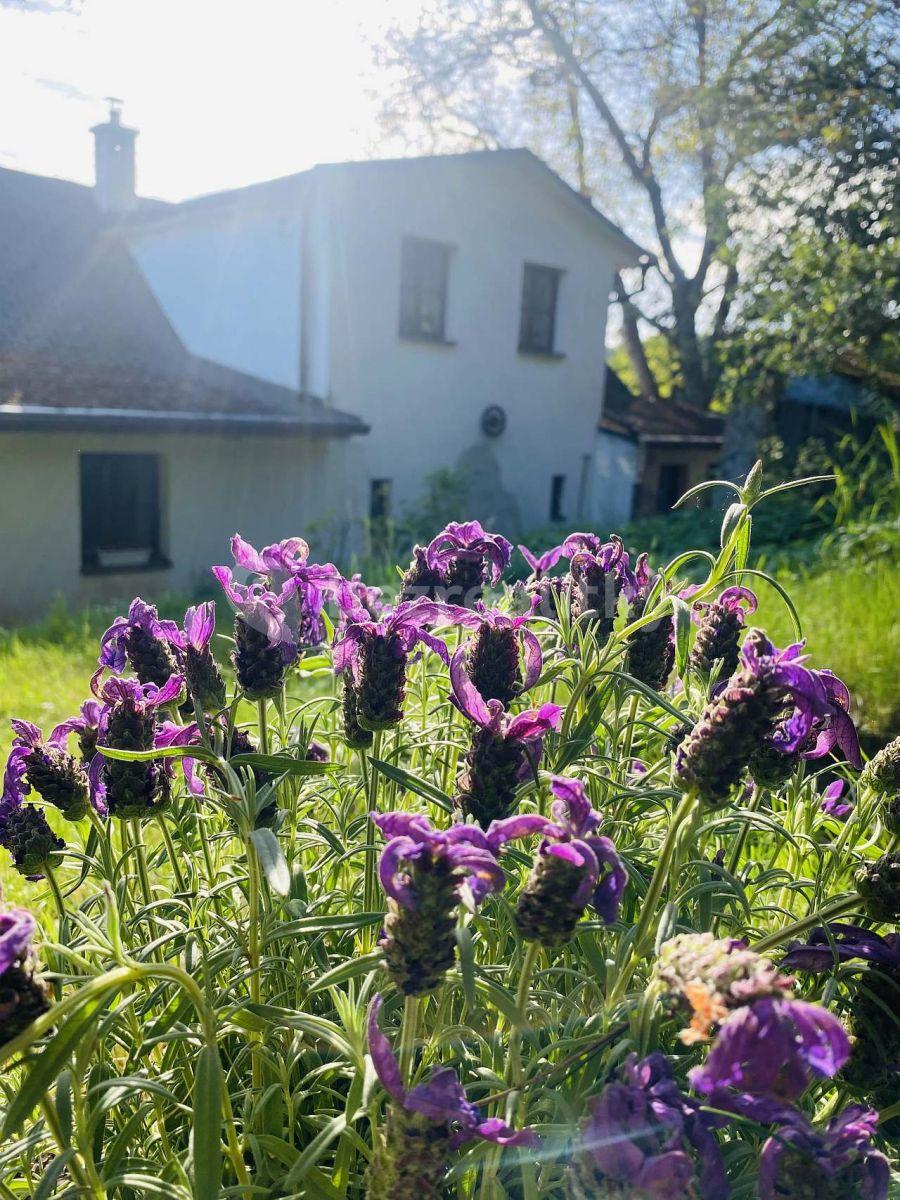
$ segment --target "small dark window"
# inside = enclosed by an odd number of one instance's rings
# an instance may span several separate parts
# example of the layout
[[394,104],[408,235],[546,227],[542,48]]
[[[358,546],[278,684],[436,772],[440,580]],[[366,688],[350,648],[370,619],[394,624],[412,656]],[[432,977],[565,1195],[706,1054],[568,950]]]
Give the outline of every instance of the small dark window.
[[370,519],[374,521],[383,520],[389,517],[392,485],[392,479],[372,479],[370,486],[370,498],[369,513]]
[[557,522],[565,520],[565,515],[563,510],[563,506],[566,477],[565,475],[553,475],[551,483],[550,521]]
[[687,465],[683,463],[661,463],[659,469],[659,476],[657,494],[657,512],[665,512],[671,509],[679,498],[687,489]]
[[519,351],[552,355],[554,348],[557,299],[561,272],[554,268],[525,263],[523,280],[519,340]]
[[167,565],[160,546],[160,496],[158,456],[151,454],[101,454],[85,453],[80,456],[82,567],[83,571],[112,570],[126,571]]
[[406,236],[402,244],[400,313],[399,331],[401,336],[436,341],[445,341],[446,304],[450,247],[438,242]]

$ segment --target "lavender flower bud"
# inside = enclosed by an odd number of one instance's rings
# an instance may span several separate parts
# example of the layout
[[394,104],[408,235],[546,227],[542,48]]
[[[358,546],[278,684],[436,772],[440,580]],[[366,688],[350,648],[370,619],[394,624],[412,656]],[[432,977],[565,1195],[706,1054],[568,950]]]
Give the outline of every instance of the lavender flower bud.
[[125,635],[124,643],[127,660],[141,683],[152,683],[160,687],[179,669],[176,660],[169,643],[140,624],[134,623],[129,626]]
[[[630,637],[625,662],[625,670],[634,677],[657,691],[662,691],[671,673],[675,656],[674,629],[671,617],[666,616],[653,623],[638,630]],[[642,615],[643,604],[632,606],[628,621],[634,620]]]
[[589,897],[581,901],[579,894],[585,870],[556,856],[539,853],[519,898],[515,913],[516,928],[524,940],[537,941],[549,948],[562,946],[570,941],[586,908]]
[[0,913],[0,1047],[14,1039],[50,1007],[49,991],[37,976],[30,942],[36,928],[34,918],[23,908]]
[[571,574],[572,583],[571,614],[573,622],[585,617],[597,621],[596,636],[598,645],[602,646],[608,641],[613,632],[619,597],[622,590],[622,583],[617,573],[607,571],[597,562],[589,561],[586,556],[581,556],[572,563]]
[[506,709],[512,700],[520,693],[522,685],[522,675],[519,662],[519,650],[516,631],[513,627],[494,627],[484,621],[470,641],[466,656],[466,669],[473,683],[485,700],[498,699]]
[[349,674],[344,675],[342,695],[342,710],[345,739],[349,747],[356,749],[367,749],[373,744],[373,736],[372,732],[362,727],[359,722],[358,701],[357,690]]
[[359,724],[366,730],[382,730],[392,728],[402,720],[406,686],[406,670],[408,655],[397,635],[375,635],[361,640],[354,684],[356,693],[357,717]]
[[[167,807],[171,799],[170,779],[160,763],[141,761],[127,761],[105,758],[102,769],[109,815],[125,819],[134,817],[145,818]],[[126,696],[118,700],[110,707],[106,727],[105,744],[115,749],[145,751],[153,748],[157,726],[155,714]]]
[[413,551],[413,558],[402,579],[398,599],[398,604],[424,597],[434,601],[447,585],[441,570],[432,569],[427,562],[425,549],[417,545]]
[[235,647],[232,657],[239,686],[249,700],[262,700],[274,698],[280,694],[284,681],[286,666],[285,657],[281,646],[270,641],[266,633],[254,628],[238,615],[234,623]]
[[864,902],[867,914],[877,921],[895,922],[900,916],[900,854],[894,853],[884,855],[876,861],[866,863],[859,867],[854,878],[857,889]]
[[202,710],[216,711],[224,707],[226,700],[225,684],[214,658],[208,646],[201,650],[189,645],[185,651],[184,667],[185,679],[190,694]]
[[871,1146],[878,1124],[878,1112],[850,1106],[829,1121],[825,1129],[813,1129],[799,1112],[786,1115],[785,1122],[763,1146],[759,1161],[758,1200],[847,1200],[850,1196],[866,1200],[888,1200],[891,1173],[887,1158]]
[[524,590],[527,596],[540,596],[540,603],[537,610],[543,617],[553,620],[557,619],[557,602],[563,602],[573,584],[571,576],[568,572],[560,576],[544,576],[539,579],[530,579],[525,585]]
[[0,842],[12,855],[15,868],[27,879],[40,879],[47,872],[55,855],[65,849],[65,842],[54,834],[42,811],[29,803],[18,806],[9,806],[0,811]]
[[900,999],[900,967],[879,966],[877,970],[870,969],[856,977],[850,1005],[850,1032],[852,1047],[851,1055],[839,1077],[840,1082],[849,1088],[855,1097],[883,1108],[895,1103],[900,1089],[900,1023],[896,1015]]
[[38,744],[25,759],[28,782],[44,800],[58,808],[67,820],[78,821],[84,818],[89,808],[89,781],[84,768],[61,747],[50,744]]
[[744,624],[742,608],[729,604],[722,596],[709,606],[698,627],[690,658],[690,665],[693,670],[705,675],[711,674],[718,659],[722,662],[720,678],[729,678],[737,668],[739,659],[739,640]]
[[877,753],[867,764],[862,774],[860,783],[883,795],[892,795],[900,793],[900,737],[897,737]]
[[457,803],[466,819],[473,819],[484,829],[494,820],[504,819],[513,810],[520,775],[527,762],[526,746],[520,741],[499,736],[489,729],[479,727],[473,733],[469,749],[465,757],[462,770],[457,779]]
[[480,553],[460,551],[449,560],[446,571],[446,593],[448,601],[472,608],[482,597],[486,571],[484,559]]
[[900,834],[900,792],[889,798],[885,804],[882,814],[883,823],[887,831],[895,835]]
[[417,1112],[409,1112],[398,1103],[388,1105],[386,1127],[370,1166],[366,1194],[369,1200],[442,1200],[445,1194],[444,1182],[451,1156],[452,1146],[450,1133],[446,1123],[438,1123]]
[[755,751],[751,757],[748,765],[750,774],[755,783],[769,790],[777,790],[790,778],[801,760],[799,754],[785,754],[768,743]]
[[405,995],[420,996],[430,994],[438,987],[455,960],[455,941],[456,909],[459,902],[459,875],[452,859],[443,855],[424,856],[411,865],[410,876],[416,896],[415,907],[410,909],[389,898],[389,910],[385,920],[384,935],[379,944],[384,952],[386,966],[391,979]]

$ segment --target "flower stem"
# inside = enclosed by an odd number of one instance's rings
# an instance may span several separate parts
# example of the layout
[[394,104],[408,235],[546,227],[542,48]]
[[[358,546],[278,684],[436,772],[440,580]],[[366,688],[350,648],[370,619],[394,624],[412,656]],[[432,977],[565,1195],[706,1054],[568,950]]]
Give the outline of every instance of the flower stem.
[[267,703],[263,698],[257,702],[258,718],[258,726],[260,750],[261,754],[269,754],[269,734],[267,720]]
[[[261,1001],[259,920],[260,900],[259,873],[255,847],[249,839],[245,844],[245,854],[248,872],[248,957],[250,968],[249,984],[251,1001],[258,1005]],[[252,1084],[254,1093],[258,1095],[262,1082],[261,1036],[253,1033],[251,1046],[252,1064]]]
[[[728,864],[728,870],[731,875],[736,875],[737,870],[750,827],[750,820],[744,820],[735,842]],[[747,811],[756,812],[762,797],[762,788],[756,783],[750,798],[746,806]]]
[[156,818],[160,827],[168,856],[176,881],[177,888],[180,893],[186,893],[188,889],[182,873],[175,848],[163,814],[157,813]]
[[[104,1200],[107,1194],[93,1163],[84,1158],[79,1150],[75,1150],[69,1164],[69,1168],[79,1187],[80,1192],[99,1200]],[[65,1152],[69,1145],[68,1141],[59,1123],[57,1112],[46,1093],[40,1100],[40,1107],[46,1124],[61,1153]]]
[[407,995],[404,1000],[404,1005],[399,1052],[399,1061],[401,1076],[404,1086],[408,1086],[411,1081],[418,1027],[419,997]]
[[785,941],[797,936],[816,926],[823,924],[861,905],[861,898],[857,892],[849,896],[831,903],[800,920],[794,922],[752,944],[753,952],[762,953],[778,946]]
[[[373,823],[367,819],[366,826],[365,860],[364,867],[364,912],[374,912],[378,902],[377,889],[375,832]],[[382,732],[377,730],[374,734],[372,748],[369,755],[366,799],[368,812],[377,812],[378,772],[372,765],[371,759],[380,759],[381,750]]]
[[528,943],[520,971],[516,1002],[517,1014],[517,1021],[510,1034],[509,1081],[515,1087],[521,1087],[524,1077],[521,1054],[522,1033],[527,1023],[527,1005],[530,994],[533,972],[541,951],[541,943],[535,940]]

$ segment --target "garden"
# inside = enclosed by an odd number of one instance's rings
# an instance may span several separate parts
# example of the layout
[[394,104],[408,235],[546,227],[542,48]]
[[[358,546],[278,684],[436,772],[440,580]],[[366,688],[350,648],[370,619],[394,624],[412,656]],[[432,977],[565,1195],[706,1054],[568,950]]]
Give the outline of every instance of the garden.
[[41,627],[3,636],[0,708],[10,718],[0,819],[0,1197],[11,1198],[382,1198],[718,1200],[734,1197],[884,1200],[898,1189],[893,1169],[900,1140],[900,849],[900,742],[896,741],[895,544],[890,512],[842,512],[809,564],[771,559],[753,543],[772,512],[833,480],[765,481],[759,463],[742,484],[701,485],[685,506],[714,488],[727,499],[673,525],[682,547],[586,531],[519,548],[475,521],[446,523],[382,589],[315,557],[301,536],[258,549],[235,536],[231,562],[211,569],[216,595],[179,612],[136,598],[124,613],[72,617],[59,607]]

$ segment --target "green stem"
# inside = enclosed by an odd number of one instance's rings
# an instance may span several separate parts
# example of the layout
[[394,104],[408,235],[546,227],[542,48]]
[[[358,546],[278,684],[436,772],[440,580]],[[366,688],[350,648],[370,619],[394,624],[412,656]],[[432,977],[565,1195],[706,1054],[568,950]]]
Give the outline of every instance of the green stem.
[[[81,1152],[76,1149],[68,1167],[79,1186],[80,1191],[98,1200],[105,1200],[106,1192],[93,1164],[82,1156]],[[48,1096],[44,1095],[40,1101],[40,1107],[47,1126],[61,1153],[69,1148],[69,1143],[59,1123],[55,1108]]]
[[[732,851],[727,869],[731,875],[736,875],[737,870],[751,824],[750,820],[744,820]],[[762,797],[762,790],[759,785],[755,784],[750,798],[746,806],[747,811],[756,812]]]
[[156,817],[161,830],[167,853],[176,881],[177,888],[180,893],[187,893],[188,889],[180,866],[175,848],[163,814],[157,812]]
[[404,1001],[404,1005],[399,1053],[399,1061],[401,1076],[404,1086],[408,1086],[412,1079],[413,1067],[418,1026],[419,998],[415,996],[407,995]]
[[[260,880],[255,847],[249,839],[245,844],[245,854],[248,871],[248,955],[250,967],[249,985],[251,1001],[258,1005],[261,1000],[260,967]],[[252,1084],[254,1092],[258,1097],[262,1084],[261,1036],[253,1033],[251,1045],[252,1065]]]
[[[138,819],[134,818],[131,824],[131,830],[134,842],[140,885],[145,907],[147,911],[153,903],[153,897],[143,839],[143,831]],[[152,941],[155,935],[151,914],[148,911],[145,917],[149,935]]]
[[541,943],[535,940],[528,943],[521,968],[516,1002],[517,1020],[511,1031],[510,1040],[509,1071],[509,1082],[516,1087],[521,1087],[524,1081],[521,1053],[522,1034],[527,1025],[527,1006],[530,994],[533,973],[541,951]]
[[[366,832],[364,874],[364,912],[374,912],[378,903],[377,885],[375,827],[367,817]],[[367,812],[376,812],[378,795],[378,773],[369,760],[367,764],[368,772],[366,783],[366,792]],[[374,732],[373,743],[369,758],[380,759],[381,755],[382,731]]]
[[802,919],[794,922],[752,944],[751,948],[757,953],[763,953],[792,938],[796,937],[814,927],[828,922],[859,906],[862,902],[858,892],[832,903]]
[[263,754],[269,754],[269,734],[267,720],[267,704],[266,700],[262,699],[257,702],[258,716],[258,727],[260,746],[260,752]]

